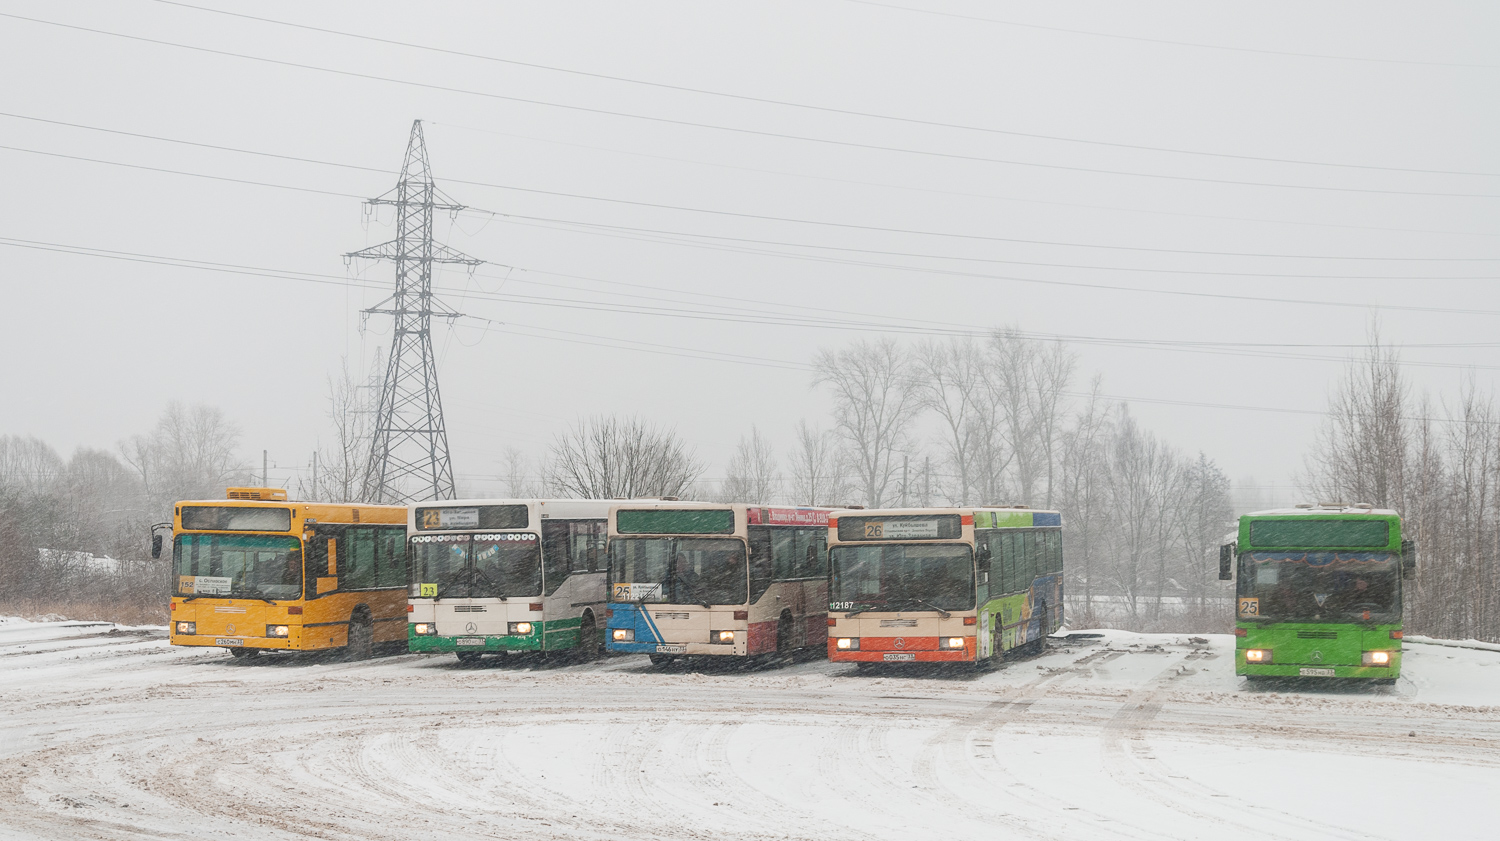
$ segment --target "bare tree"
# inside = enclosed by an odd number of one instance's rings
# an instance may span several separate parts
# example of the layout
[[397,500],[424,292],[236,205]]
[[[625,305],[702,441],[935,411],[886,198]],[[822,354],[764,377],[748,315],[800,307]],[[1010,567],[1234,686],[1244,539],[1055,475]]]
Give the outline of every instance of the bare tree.
[[66,463],[51,446],[36,437],[0,436],[0,487],[28,494],[44,493],[51,489],[64,473]]
[[1019,493],[1026,504],[1051,507],[1059,442],[1067,409],[1064,396],[1076,367],[1076,356],[1061,342],[1046,343],[1026,338],[1013,329],[995,332],[989,342],[993,362],[982,369],[989,375],[989,386],[995,393],[1000,417],[1008,444],[1014,456],[1014,471]]
[[363,497],[369,465],[369,452],[372,444],[376,397],[378,393],[375,377],[377,369],[373,367],[361,380],[351,372],[347,358],[342,361],[338,376],[330,375],[327,379],[327,414],[333,433],[332,442],[327,446],[320,446],[317,451],[316,482],[311,475],[305,485],[299,484],[299,497],[327,502],[372,502]]
[[658,496],[682,497],[703,472],[703,466],[672,430],[662,430],[638,418],[596,416],[578,422],[573,429],[560,435],[552,447],[547,476],[550,487],[563,496],[601,499]]
[[836,505],[846,503],[849,492],[844,461],[835,433],[810,426],[803,419],[797,425],[797,442],[789,459],[791,470],[791,493],[795,503],[805,505]]
[[834,426],[847,445],[852,468],[866,504],[877,507],[886,503],[894,475],[899,468],[898,454],[908,445],[911,426],[922,408],[907,355],[893,339],[883,338],[874,342],[859,341],[839,351],[821,350],[814,361],[814,385],[828,385],[834,399]]
[[153,430],[144,436],[135,436],[120,444],[121,455],[139,476],[147,497],[156,511],[165,511],[177,500],[221,497],[225,488],[242,469],[234,454],[240,435],[239,429],[225,418],[221,410],[202,404],[187,407],[174,402],[169,404]]
[[719,492],[720,499],[725,502],[767,503],[779,500],[784,479],[778,469],[773,449],[753,424],[749,438],[741,437],[734,455],[726,467],[726,475]]
[[504,473],[501,478],[504,483],[506,497],[514,499],[540,497],[543,491],[538,480],[533,475],[531,461],[523,451],[516,447],[510,447],[505,450],[503,457]]
[[1062,437],[1061,475],[1058,504],[1064,513],[1065,535],[1065,570],[1069,576],[1069,592],[1079,592],[1083,610],[1082,621],[1095,625],[1093,598],[1098,587],[1097,571],[1107,557],[1113,509],[1109,499],[1109,445],[1112,433],[1111,412],[1099,395],[1100,381],[1096,375],[1088,398]]
[[972,339],[958,338],[946,343],[929,341],[918,346],[913,357],[913,375],[917,383],[916,390],[922,406],[932,411],[939,419],[942,431],[940,442],[942,457],[940,461],[952,471],[952,480],[948,483],[947,497],[959,505],[974,503],[978,488],[983,486],[972,473],[983,461],[976,456],[990,427],[984,416],[986,402],[983,353]]
[[1362,359],[1350,363],[1331,396],[1327,420],[1307,461],[1305,483],[1324,501],[1367,502],[1382,507],[1399,507],[1405,490],[1404,483],[1409,456],[1407,418],[1409,395],[1395,350],[1381,345],[1378,330],[1373,330],[1369,346]]

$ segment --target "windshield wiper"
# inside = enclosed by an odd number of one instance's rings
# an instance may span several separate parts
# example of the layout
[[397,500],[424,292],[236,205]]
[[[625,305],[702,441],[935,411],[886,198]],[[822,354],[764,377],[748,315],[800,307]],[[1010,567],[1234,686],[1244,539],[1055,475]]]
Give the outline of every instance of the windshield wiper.
[[689,595],[695,597],[694,602],[707,609],[712,607],[711,603],[690,583],[678,578],[678,582],[687,590]]
[[472,569],[476,575],[484,579],[484,581],[494,587],[497,593],[494,597],[503,601],[508,600],[508,596],[497,591],[502,590],[497,583],[492,579],[480,568],[476,566]]
[[846,612],[846,618],[850,618],[861,613],[875,609],[871,606],[866,606],[851,610]]
[[908,604],[912,604],[924,606],[939,613],[943,619],[951,618],[951,613],[923,599],[913,597],[909,597],[903,603]]

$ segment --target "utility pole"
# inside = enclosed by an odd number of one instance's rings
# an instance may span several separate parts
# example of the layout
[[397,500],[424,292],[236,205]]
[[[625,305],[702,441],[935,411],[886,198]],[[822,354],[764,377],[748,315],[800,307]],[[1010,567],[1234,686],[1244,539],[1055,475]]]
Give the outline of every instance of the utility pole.
[[269,487],[268,476],[268,450],[263,449],[263,466],[261,480],[261,487]]
[[396,287],[391,297],[365,312],[392,316],[392,340],[385,377],[381,386],[371,448],[361,495],[363,501],[402,503],[415,499],[451,499],[456,495],[430,330],[431,316],[453,319],[461,315],[439,303],[432,296],[432,272],[434,263],[458,263],[472,268],[483,262],[433,241],[433,215],[439,210],[455,213],[463,208],[436,188],[431,175],[421,120],[414,121],[398,185],[391,192],[366,202],[368,206],[391,205],[396,211],[396,239],[344,257],[387,260],[395,263]]
[[312,474],[311,491],[315,502],[319,496],[318,483],[318,452],[315,450],[312,456]]
[[903,455],[903,463],[901,487],[901,507],[907,507],[908,503],[908,495],[909,455]]
[[930,456],[924,456],[923,472],[924,476],[923,507],[931,507],[930,468]]

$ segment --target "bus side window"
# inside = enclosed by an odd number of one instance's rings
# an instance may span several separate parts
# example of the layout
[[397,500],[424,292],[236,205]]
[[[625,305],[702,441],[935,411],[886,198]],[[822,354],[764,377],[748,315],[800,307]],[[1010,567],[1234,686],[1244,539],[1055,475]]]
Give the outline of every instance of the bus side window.
[[1040,533],[1044,541],[1043,558],[1040,574],[1055,574],[1060,573],[1062,568],[1061,557],[1060,539],[1061,535],[1059,531],[1049,530]]
[[1008,529],[1003,535],[1002,545],[1004,550],[1002,554],[1002,592],[1009,594],[1017,591],[1018,563],[1023,547],[1019,533]]
[[827,528],[803,530],[799,532],[799,556],[805,561],[801,577],[810,578],[826,578],[828,574],[826,540]]
[[1022,534],[1024,549],[1017,583],[1020,590],[1028,589],[1038,573],[1040,553],[1040,549],[1037,531],[1027,531]]
[[788,528],[769,529],[771,538],[771,551],[774,580],[785,580],[797,577],[798,559],[796,549],[795,530]]
[[384,588],[402,587],[407,585],[407,570],[405,554],[405,529],[385,527],[377,530],[376,579],[376,586]]
[[607,534],[607,521],[603,520],[581,521],[579,527],[581,545],[580,550],[583,566],[574,568],[579,569],[585,569],[590,572],[598,572],[604,569],[603,557]]
[[566,521],[550,520],[542,522],[542,547],[544,578],[544,595],[552,595],[569,575],[571,565],[570,524]]
[[576,521],[566,521],[569,528],[569,541],[571,572],[578,573],[596,571],[598,551],[597,545],[603,541],[602,527],[606,524],[602,521],[578,520]]
[[342,548],[346,552],[339,557],[338,571],[340,589],[368,589],[374,587],[376,578],[375,537],[375,528],[355,526],[348,529],[345,534],[345,540]]
[[761,526],[751,526],[748,530],[749,551],[750,603],[755,603],[766,592],[772,580],[773,567],[772,558],[772,540],[769,527]]

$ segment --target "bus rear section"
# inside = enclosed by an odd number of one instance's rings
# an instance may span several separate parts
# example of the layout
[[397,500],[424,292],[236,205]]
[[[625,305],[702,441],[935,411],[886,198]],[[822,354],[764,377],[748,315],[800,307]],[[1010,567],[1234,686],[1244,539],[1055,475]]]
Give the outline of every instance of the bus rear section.
[[1252,513],[1241,517],[1236,542],[1221,547],[1221,579],[1236,579],[1236,674],[1250,678],[1357,678],[1389,683],[1399,678],[1402,652],[1402,579],[1414,576],[1416,561],[1414,545],[1401,539],[1401,521],[1395,512],[1365,505],[1349,506],[1324,504]]
[[[226,500],[186,501],[175,504],[171,547],[174,571],[169,638],[172,645],[223,647],[239,658],[267,651],[309,651],[345,649],[355,656],[367,656],[378,643],[402,644],[406,619],[405,509],[399,506],[343,505],[290,502],[282,489],[230,488]],[[153,555],[161,550],[153,538]]]
[[426,502],[411,506],[408,527],[412,565],[409,601],[408,638],[411,651],[451,653],[467,662],[489,653],[577,650],[587,655],[598,651],[605,598],[605,519],[610,501],[529,499]]
[[877,663],[972,663],[998,658],[1011,649],[1036,648],[1061,623],[1061,556],[1060,515],[1054,512],[1007,509],[894,509],[882,511],[841,511],[830,520],[830,599],[828,655],[831,660],[866,665]]
[[621,504],[611,511],[609,528],[610,584],[606,647],[614,653],[645,653],[658,665],[683,656],[744,657],[803,649],[821,650],[826,636],[826,528],[828,509],[767,507],[655,501]]

